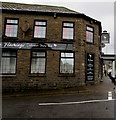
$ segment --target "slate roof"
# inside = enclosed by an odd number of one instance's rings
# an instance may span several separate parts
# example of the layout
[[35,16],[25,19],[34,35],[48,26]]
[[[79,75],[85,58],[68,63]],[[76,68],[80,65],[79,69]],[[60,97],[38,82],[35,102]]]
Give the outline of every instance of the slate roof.
[[77,12],[64,7],[53,6],[45,5],[38,5],[26,4],[14,3],[2,2],[2,8],[0,9],[5,10],[10,10],[21,11],[25,11],[40,12],[47,12],[58,13],[73,14],[81,14]]
[[0,5],[0,11],[2,8],[2,11],[10,11],[14,12],[15,11],[22,12],[26,12],[41,13],[50,13],[48,14],[53,13],[62,14],[76,16],[80,17],[79,16],[90,21],[92,20],[93,22],[99,24],[101,27],[101,22],[98,21],[90,17],[85,15],[85,14],[74,11],[65,7],[54,6],[46,5],[29,4],[15,3],[6,2],[2,2],[2,5]]

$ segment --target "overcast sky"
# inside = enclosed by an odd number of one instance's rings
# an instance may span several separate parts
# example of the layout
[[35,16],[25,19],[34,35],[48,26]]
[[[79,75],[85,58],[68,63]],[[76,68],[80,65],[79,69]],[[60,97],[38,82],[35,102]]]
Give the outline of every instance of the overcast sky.
[[35,4],[50,5],[59,6],[63,6],[68,8],[72,10],[74,10],[78,12],[83,13],[88,16],[93,18],[101,22],[102,26],[102,31],[107,30],[108,33],[110,33],[110,44],[107,44],[105,48],[103,48],[103,52],[105,53],[112,54],[114,53],[114,0],[105,0],[101,2],[101,0],[97,0],[97,2],[93,0],[86,0],[86,3],[85,0],[81,0],[81,3],[80,0],[0,0],[3,2],[15,2],[20,3]]

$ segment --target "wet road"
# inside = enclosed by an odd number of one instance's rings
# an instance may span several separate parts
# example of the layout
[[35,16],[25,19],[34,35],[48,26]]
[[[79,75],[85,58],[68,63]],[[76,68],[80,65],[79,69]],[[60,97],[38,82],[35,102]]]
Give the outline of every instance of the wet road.
[[[108,100],[108,94],[104,93],[88,94],[78,94],[74,93],[76,94],[64,95],[66,94],[61,95],[47,96],[41,96],[43,97],[37,96],[19,97],[7,97],[3,98],[3,111],[2,109],[3,118],[114,118],[115,114],[116,103],[115,105],[116,100],[105,101]],[[49,105],[45,104],[48,103],[57,103],[59,104]],[[113,92],[113,99],[115,99],[115,95],[116,93]],[[91,102],[93,100],[99,100],[98,102],[94,101],[95,102]],[[68,102],[70,104],[63,104],[61,103],[66,103]],[[44,103],[44,105],[43,105],[40,103]],[[87,102],[88,100],[89,102]],[[77,103],[74,103],[75,102]]]

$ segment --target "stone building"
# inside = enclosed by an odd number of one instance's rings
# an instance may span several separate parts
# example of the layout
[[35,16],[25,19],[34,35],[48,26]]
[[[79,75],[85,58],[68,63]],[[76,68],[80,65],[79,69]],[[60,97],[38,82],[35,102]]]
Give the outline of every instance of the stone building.
[[2,44],[0,44],[2,48],[2,71],[1,69],[3,91],[15,91],[31,89],[52,89],[83,86],[87,84],[94,84],[100,81],[101,75],[100,55],[101,51],[100,41],[101,27],[101,22],[98,21],[83,14],[71,10],[64,7],[51,6],[41,5],[34,5],[13,3],[9,3],[3,2],[2,5]]

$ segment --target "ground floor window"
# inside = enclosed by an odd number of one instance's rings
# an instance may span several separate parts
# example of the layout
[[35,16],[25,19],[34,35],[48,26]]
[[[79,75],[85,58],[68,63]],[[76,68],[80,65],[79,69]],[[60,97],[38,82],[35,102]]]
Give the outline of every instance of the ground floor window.
[[72,52],[61,52],[60,57],[60,73],[74,73],[74,53]]
[[1,73],[4,74],[16,74],[16,58],[17,54],[16,56],[16,51],[3,51],[2,54],[1,64],[2,68]]
[[31,55],[31,73],[45,73],[46,72],[45,70],[46,66],[45,68],[46,64],[46,52],[37,52],[33,51]]

